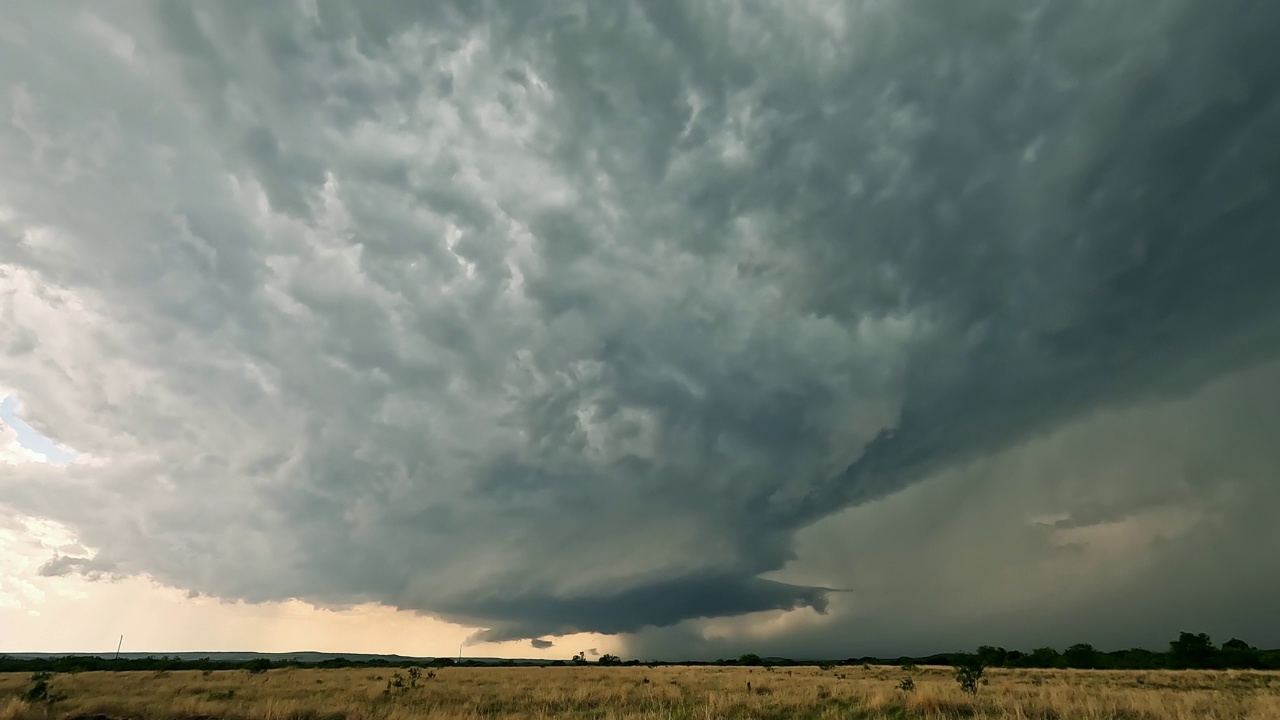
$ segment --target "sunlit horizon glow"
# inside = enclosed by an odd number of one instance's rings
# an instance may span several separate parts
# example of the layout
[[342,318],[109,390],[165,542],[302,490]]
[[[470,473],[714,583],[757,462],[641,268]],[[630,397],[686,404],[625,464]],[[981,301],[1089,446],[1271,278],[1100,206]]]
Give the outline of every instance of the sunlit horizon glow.
[[469,638],[479,630],[372,603],[337,609],[319,607],[299,600],[253,604],[192,595],[177,588],[167,587],[145,576],[84,578],[80,576],[42,577],[39,567],[63,552],[87,552],[64,527],[31,518],[12,518],[0,527],[0,626],[5,627],[0,653],[113,654],[123,634],[122,653],[260,652],[265,653],[307,652],[438,657],[473,657],[567,659],[580,651],[617,652],[615,639],[582,634],[558,639],[553,647],[538,648],[526,643],[468,643]]
[[[145,575],[115,577],[108,570],[91,578],[44,576],[40,568],[66,554],[93,557],[97,550],[83,546],[70,530],[55,522],[29,517],[10,517],[0,524],[0,625],[7,629],[0,637],[0,654],[44,653],[79,654],[141,653],[242,652],[279,653],[308,652],[435,657],[484,657],[542,659],[566,659],[579,652],[617,652],[615,639],[582,634],[560,638],[551,647],[539,648],[527,643],[468,643],[479,628],[463,626],[371,602],[344,608],[322,608],[298,599],[253,604],[199,596],[159,583]],[[76,454],[21,421],[21,406],[13,395],[0,397],[0,465],[25,463],[74,464]]]

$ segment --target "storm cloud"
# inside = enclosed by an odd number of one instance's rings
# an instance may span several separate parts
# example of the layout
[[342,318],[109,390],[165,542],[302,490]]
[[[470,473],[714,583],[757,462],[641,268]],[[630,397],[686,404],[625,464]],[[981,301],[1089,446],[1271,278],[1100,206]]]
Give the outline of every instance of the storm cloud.
[[[323,606],[378,602],[484,628],[478,640],[539,639],[581,631],[642,634],[636,649],[691,648],[707,637],[690,622],[773,612],[818,614],[876,592],[835,565],[873,565],[867,553],[774,580],[837,522],[854,534],[873,509],[905,517],[962,510],[928,501],[1020,487],[1016,460],[1112,411],[1189,401],[1222,379],[1246,376],[1272,389],[1275,373],[1255,372],[1280,352],[1279,172],[1280,7],[1265,3],[858,2],[313,2],[236,5],[18,2],[0,23],[0,101],[0,389],[21,399],[26,422],[74,453],[75,463],[1,465],[0,506],[67,525],[97,555],[53,558],[43,571],[142,574],[192,592],[255,602],[298,597]],[[1173,480],[1153,470],[1119,493],[1042,524],[1063,533],[1165,504]],[[1269,492],[1260,470],[1238,492]],[[974,477],[982,463],[1003,469],[996,480]],[[798,630],[791,648],[822,643]]]

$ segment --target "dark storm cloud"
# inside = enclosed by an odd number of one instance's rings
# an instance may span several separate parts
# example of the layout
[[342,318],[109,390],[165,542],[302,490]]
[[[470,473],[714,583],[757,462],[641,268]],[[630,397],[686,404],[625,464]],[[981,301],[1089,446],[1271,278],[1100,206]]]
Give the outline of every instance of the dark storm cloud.
[[479,640],[498,641],[524,638],[539,633],[570,633],[581,628],[612,634],[636,632],[649,625],[668,626],[691,617],[710,617],[766,610],[789,610],[801,607],[826,608],[824,592],[814,588],[798,598],[794,587],[771,581],[727,575],[683,578],[646,585],[633,590],[605,596],[555,597],[534,597],[515,595],[491,600],[470,601],[458,610],[459,614],[499,618],[519,618],[518,622],[493,628],[480,634]]
[[[31,422],[88,459],[68,469],[21,466],[27,482],[0,484],[0,503],[69,524],[105,563],[203,593],[259,601],[298,596],[321,604],[377,601],[489,627],[482,639],[541,638],[583,630],[623,633],[700,618],[828,606],[828,583],[761,580],[795,558],[795,533],[836,512],[880,499],[923,478],[1031,439],[1100,408],[1189,393],[1214,378],[1275,354],[1280,304],[1276,142],[1280,66],[1271,47],[1280,10],[1259,2],[1232,8],[1180,0],[1144,4],[664,2],[622,3],[280,3],[251,8],[164,2],[98,18],[93,6],[22,5],[6,22],[0,59],[15,69],[0,147],[17,170],[5,177],[0,269],[11,286],[0,346],[30,348],[4,357],[0,377],[31,409]],[[62,26],[96,28],[107,48],[58,35]]]
[[[1275,237],[1280,210],[1271,197],[1280,151],[1263,139],[1280,125],[1280,67],[1262,28],[1275,26],[1275,12],[1256,5],[1251,19],[1192,7],[1168,24],[1167,34],[1130,50],[1140,67],[1113,66],[1105,73],[1132,76],[1118,89],[1092,85],[1089,73],[1074,77],[1075,93],[1044,93],[1053,62],[982,74],[974,87],[951,91],[924,84],[903,93],[925,105],[946,106],[970,100],[988,105],[981,114],[937,119],[948,127],[924,134],[912,159],[922,167],[913,174],[936,214],[904,229],[906,237],[929,237],[903,274],[917,306],[940,309],[938,344],[916,358],[904,395],[901,419],[844,473],[824,485],[805,510],[815,517],[834,506],[870,498],[944,464],[995,449],[1098,404],[1147,393],[1175,393],[1276,351],[1275,318],[1280,291],[1267,269],[1280,261]],[[1020,143],[1035,143],[1042,162],[1053,162],[1056,152],[1080,152],[1077,157],[1060,159],[1051,176],[1026,178],[1054,194],[1028,198],[1016,179]],[[1106,117],[1079,130],[1088,146],[1071,148],[1049,112]],[[1048,25],[1034,43],[1060,62],[1076,53],[1053,42],[1071,27]],[[881,225],[873,210],[870,227],[914,220],[899,209]],[[812,286],[826,292],[839,285],[839,278],[825,276]],[[970,155],[971,163],[944,162],[949,152]],[[904,89],[915,84],[909,71],[894,74]],[[862,214],[860,207],[839,219],[848,228]],[[1030,201],[1041,207],[1035,217],[1019,217]],[[1141,57],[1154,44],[1163,49],[1156,57]],[[819,237],[840,238],[835,228]],[[813,265],[823,271],[844,265]]]
[[1273,481],[1277,458],[1273,438],[1280,425],[1280,363],[1274,360],[1218,379],[1188,396],[1087,413],[1036,439],[943,472],[892,496],[838,513],[798,533],[797,553],[803,561],[773,576],[780,581],[808,582],[821,577],[852,590],[834,597],[827,618],[795,614],[779,630],[749,619],[727,629],[694,621],[629,637],[626,652],[633,657],[733,657],[745,652],[796,657],[927,654],[993,644],[1024,649],[1089,642],[1106,649],[1162,648],[1183,629],[1207,632],[1220,642],[1235,636],[1264,647],[1280,646],[1280,627],[1270,620],[1269,599],[1279,590],[1280,558],[1267,550],[1280,542],[1280,531],[1272,517],[1280,492]]
[[102,562],[90,557],[82,557],[57,555],[37,569],[40,575],[46,577],[58,577],[75,573],[97,578],[115,567],[110,563]]

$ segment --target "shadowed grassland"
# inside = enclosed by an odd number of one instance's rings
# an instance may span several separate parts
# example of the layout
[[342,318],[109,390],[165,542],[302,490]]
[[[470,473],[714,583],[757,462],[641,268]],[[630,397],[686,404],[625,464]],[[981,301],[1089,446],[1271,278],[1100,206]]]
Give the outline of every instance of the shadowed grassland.
[[[37,693],[31,674],[0,674],[0,720],[136,719],[141,720],[355,720],[378,718],[673,718],[677,720],[819,718],[979,718],[1171,720],[1280,719],[1280,673],[1243,671],[1162,671],[991,670],[973,698],[960,691],[950,668],[921,668],[909,674],[897,667],[774,668],[734,667],[610,667],[449,668],[414,674],[393,669],[287,669],[251,674],[245,671],[97,672],[52,675]],[[910,674],[915,690],[899,690],[899,681]]]

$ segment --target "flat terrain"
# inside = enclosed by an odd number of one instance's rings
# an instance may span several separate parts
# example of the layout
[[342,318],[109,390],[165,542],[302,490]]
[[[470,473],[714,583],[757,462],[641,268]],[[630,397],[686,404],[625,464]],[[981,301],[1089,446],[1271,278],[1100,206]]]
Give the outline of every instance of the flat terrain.
[[[782,668],[710,667],[532,667],[524,668],[444,668],[429,677],[426,668],[413,688],[407,671],[390,669],[283,669],[252,675],[245,671],[101,672],[52,676],[47,688],[54,701],[25,702],[20,695],[33,685],[29,674],[0,674],[0,720],[55,720],[69,718],[134,718],[140,720],[328,720],[378,718],[675,718],[688,720],[814,718],[1032,718],[1050,720],[1120,718],[1126,720],[1280,718],[1280,673],[1233,671],[1100,671],[988,670],[989,681],[974,698],[962,693],[947,668],[923,668],[911,673],[916,689],[904,692],[896,686],[909,673],[891,667]],[[407,687],[387,689],[398,672]]]

